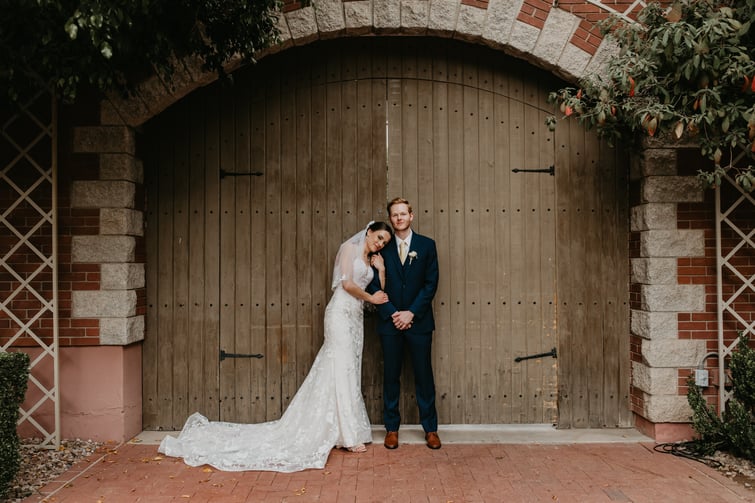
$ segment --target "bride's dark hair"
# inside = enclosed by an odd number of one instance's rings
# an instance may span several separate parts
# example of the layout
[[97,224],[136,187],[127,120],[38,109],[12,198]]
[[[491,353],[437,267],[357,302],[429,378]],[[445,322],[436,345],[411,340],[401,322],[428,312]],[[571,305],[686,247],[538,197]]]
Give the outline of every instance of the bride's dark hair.
[[390,235],[392,240],[394,238],[394,234],[392,226],[383,221],[376,221],[367,227],[367,230],[374,232],[382,230],[387,231]]

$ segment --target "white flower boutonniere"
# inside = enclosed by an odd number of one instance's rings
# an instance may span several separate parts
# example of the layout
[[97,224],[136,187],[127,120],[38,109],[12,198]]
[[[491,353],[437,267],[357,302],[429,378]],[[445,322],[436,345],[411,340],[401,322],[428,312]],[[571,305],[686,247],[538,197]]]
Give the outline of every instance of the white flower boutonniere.
[[412,251],[408,253],[409,263],[410,266],[412,262],[417,256],[417,252],[416,251]]

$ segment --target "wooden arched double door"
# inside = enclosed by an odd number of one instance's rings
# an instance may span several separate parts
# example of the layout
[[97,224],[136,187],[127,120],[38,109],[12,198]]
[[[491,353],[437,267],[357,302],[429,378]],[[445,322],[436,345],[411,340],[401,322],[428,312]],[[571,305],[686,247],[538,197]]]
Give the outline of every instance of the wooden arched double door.
[[[323,42],[265,57],[259,64],[235,72],[232,85],[219,82],[192,94],[148,123],[143,134],[147,206],[147,328],[144,346],[144,428],[175,429],[194,411],[227,421],[256,422],[278,418],[303,380],[322,340],[322,315],[329,298],[332,263],[340,242],[373,219],[386,219],[385,202],[400,194],[414,203],[416,231],[436,238],[442,275],[434,305],[437,322],[433,352],[440,420],[446,424],[558,423],[562,427],[628,426],[629,422],[628,223],[625,155],[605,146],[575,123],[561,122],[554,133],[545,126],[545,117],[553,112],[546,95],[563,84],[542,71],[492,50],[439,39],[369,38]],[[367,317],[362,389],[372,422],[381,423],[382,356],[371,318]],[[410,373],[407,369],[402,392],[404,423],[417,423]]]

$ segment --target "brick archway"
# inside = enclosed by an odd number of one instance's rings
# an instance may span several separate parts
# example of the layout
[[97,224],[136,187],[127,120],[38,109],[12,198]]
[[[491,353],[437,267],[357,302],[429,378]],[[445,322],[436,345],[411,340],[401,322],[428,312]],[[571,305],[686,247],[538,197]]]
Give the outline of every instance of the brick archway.
[[[470,43],[484,45],[525,60],[534,66],[544,69],[570,82],[575,82],[585,75],[599,73],[616,48],[602,37],[596,23],[613,14],[632,20],[647,3],[643,0],[604,3],[600,0],[557,0],[551,3],[535,0],[323,0],[304,7],[299,1],[287,0],[279,20],[280,43],[257,55],[257,60],[293,46],[304,45],[316,40],[360,36],[430,36],[459,39]],[[139,126],[191,92],[216,80],[218,75],[203,71],[198,61],[186,59],[180,63],[173,82],[167,85],[155,75],[140,85],[133,97],[126,99],[113,98],[102,103],[101,118],[103,125]],[[228,71],[237,69],[239,62],[229,62]]]

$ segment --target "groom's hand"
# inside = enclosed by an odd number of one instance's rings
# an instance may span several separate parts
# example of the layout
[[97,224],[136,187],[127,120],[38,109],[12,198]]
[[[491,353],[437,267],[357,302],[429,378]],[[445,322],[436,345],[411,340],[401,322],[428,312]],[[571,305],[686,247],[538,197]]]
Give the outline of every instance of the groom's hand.
[[392,314],[392,319],[395,327],[399,330],[405,330],[409,329],[412,325],[414,315],[411,311],[405,310],[407,311],[398,311]]

